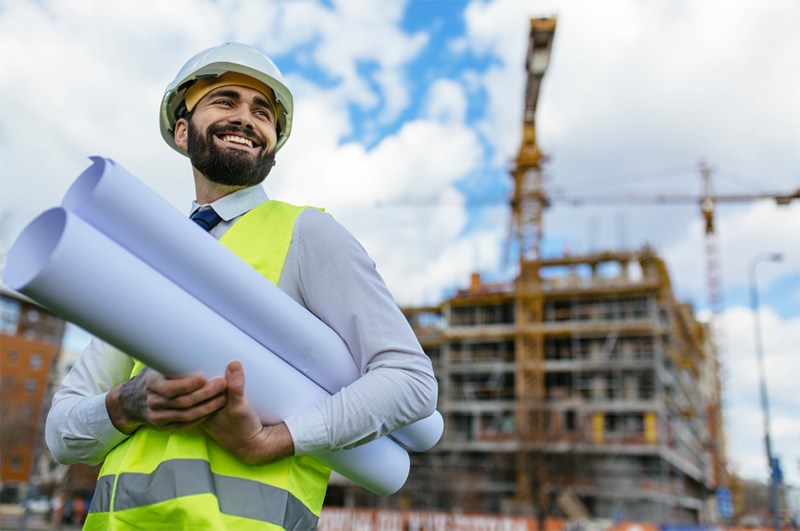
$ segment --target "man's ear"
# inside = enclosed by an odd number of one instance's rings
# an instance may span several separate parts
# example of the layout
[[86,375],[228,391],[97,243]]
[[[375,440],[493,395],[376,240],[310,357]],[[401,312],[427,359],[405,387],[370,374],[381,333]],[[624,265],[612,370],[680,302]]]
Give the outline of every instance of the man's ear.
[[185,118],[181,118],[176,121],[174,132],[174,136],[175,142],[178,146],[188,150],[188,123]]

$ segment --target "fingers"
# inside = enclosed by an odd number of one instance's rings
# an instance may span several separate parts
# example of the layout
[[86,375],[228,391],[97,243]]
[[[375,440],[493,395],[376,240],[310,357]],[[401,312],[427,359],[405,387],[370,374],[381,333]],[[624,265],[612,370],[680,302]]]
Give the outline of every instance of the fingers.
[[199,375],[180,378],[167,378],[156,371],[151,371],[146,377],[146,394],[145,403],[147,411],[146,415],[148,424],[160,430],[183,428],[192,426],[203,421],[216,411],[225,406],[227,402],[227,396],[225,392],[227,385],[226,380],[219,378],[209,381]]
[[186,409],[191,408],[224,393],[226,386],[226,381],[222,379],[215,379],[196,389],[192,386],[179,386],[180,388],[193,389],[182,394],[174,394],[170,392],[166,395],[162,395],[160,391],[151,391],[148,395],[148,399],[147,403],[149,408],[154,410],[165,409]]
[[244,395],[244,390],[245,382],[243,370],[241,363],[237,361],[233,361],[228,366],[226,372],[226,378],[228,391],[230,399],[238,399]]
[[213,413],[224,407],[227,402],[227,397],[224,393],[216,396],[206,401],[186,409],[166,409],[152,410],[150,413],[150,420],[152,425],[158,429],[173,429],[189,427],[204,421]]
[[180,378],[168,378],[164,376],[156,371],[151,371],[147,376],[147,390],[157,394],[166,398],[171,398],[192,393],[204,387],[207,382],[204,377],[200,375],[196,375]]
[[242,414],[241,410],[250,410],[249,404],[244,397],[244,375],[241,363],[235,361],[230,363],[226,369],[225,379],[219,378],[209,381],[200,375],[178,378],[168,378],[153,370],[144,376],[146,397],[143,404],[146,408],[146,423],[160,430],[174,429],[191,427],[208,419],[211,415],[229,404],[237,414]]

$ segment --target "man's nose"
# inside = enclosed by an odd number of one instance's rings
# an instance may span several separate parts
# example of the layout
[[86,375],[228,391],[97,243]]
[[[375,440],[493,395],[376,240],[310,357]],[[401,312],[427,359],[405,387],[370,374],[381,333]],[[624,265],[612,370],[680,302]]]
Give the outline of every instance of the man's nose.
[[249,109],[245,106],[240,106],[235,109],[235,111],[230,115],[229,120],[230,122],[239,125],[252,129],[254,128],[252,116]]

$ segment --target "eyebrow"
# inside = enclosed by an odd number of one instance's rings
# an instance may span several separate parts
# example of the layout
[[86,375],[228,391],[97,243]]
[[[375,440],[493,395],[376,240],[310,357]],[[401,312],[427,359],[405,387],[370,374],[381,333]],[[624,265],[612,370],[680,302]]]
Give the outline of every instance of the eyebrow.
[[[242,100],[242,95],[238,91],[231,89],[220,89],[217,91],[212,92],[212,97],[226,97],[238,101]],[[266,99],[256,95],[253,99],[253,103],[271,110],[274,117],[275,113],[275,110],[270,102]]]

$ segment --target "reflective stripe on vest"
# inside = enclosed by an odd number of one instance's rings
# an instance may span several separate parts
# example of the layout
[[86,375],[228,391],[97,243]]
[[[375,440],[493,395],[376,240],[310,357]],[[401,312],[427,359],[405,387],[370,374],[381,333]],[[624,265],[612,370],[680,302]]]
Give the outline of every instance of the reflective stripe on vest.
[[[118,475],[114,505],[115,511],[137,508],[155,504],[175,498],[208,493],[214,494],[218,501],[220,513],[272,523],[286,529],[312,529],[317,525],[318,517],[289,491],[256,481],[212,473],[209,462],[201,459],[177,459],[161,463],[153,473],[122,473]],[[114,476],[103,476],[99,480],[89,513],[110,511]]]
[[[310,457],[292,457],[265,466],[248,466],[241,463],[206,436],[199,427],[166,432],[143,427],[112,450],[103,465],[84,529],[311,529],[316,527],[330,471]],[[270,200],[248,212],[229,229],[220,241],[274,283],[278,282],[291,241],[296,218],[304,208]],[[137,361],[130,376],[139,372],[144,365]]]

